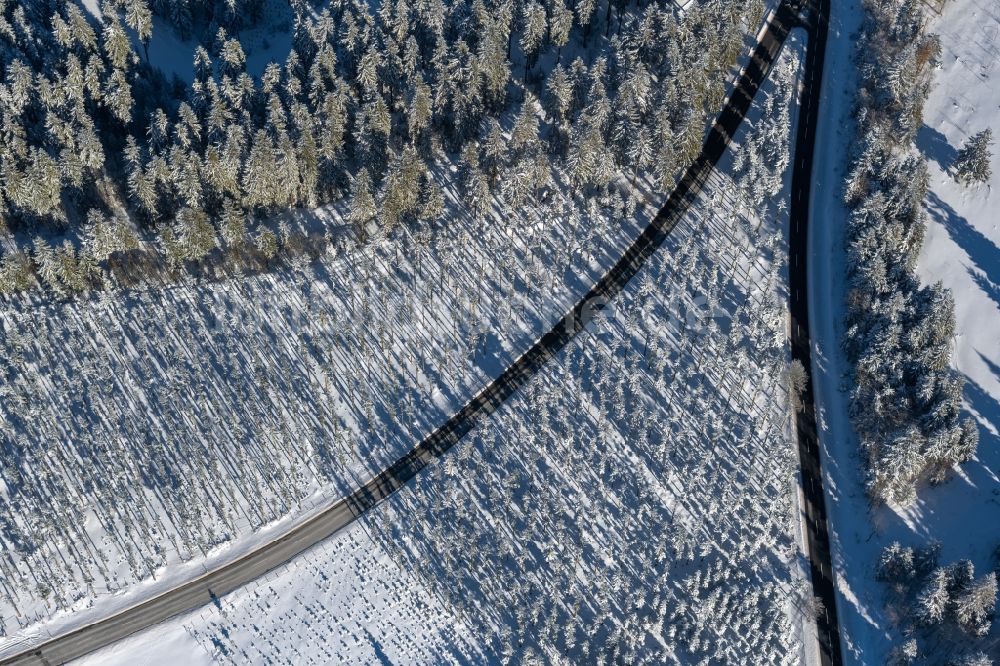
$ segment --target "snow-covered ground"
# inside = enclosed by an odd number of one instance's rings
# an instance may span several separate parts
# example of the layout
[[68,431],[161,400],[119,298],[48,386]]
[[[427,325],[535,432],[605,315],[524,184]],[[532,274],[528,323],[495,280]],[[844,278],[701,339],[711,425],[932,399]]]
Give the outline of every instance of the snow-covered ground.
[[144,666],[198,666],[221,662],[241,664],[279,663],[294,664],[433,664],[456,660],[454,655],[462,655],[468,663],[482,663],[483,655],[468,628],[418,577],[399,566],[366,532],[369,526],[359,521],[317,548],[242,590],[181,619],[155,627],[75,662],[80,666],[131,666],[140,662]]
[[951,177],[949,166],[967,138],[983,129],[992,128],[995,136],[1000,135],[1000,3],[981,0],[954,0],[947,4],[942,17],[931,22],[929,29],[942,37],[942,65],[934,79],[934,87],[925,108],[924,124],[917,136],[917,146],[928,159],[931,179],[927,208],[930,220],[918,271],[925,282],[941,281],[955,294],[957,330],[954,359],[955,366],[966,375],[966,406],[980,424],[980,466],[994,469],[994,475],[982,476],[983,470],[968,469],[969,482],[976,486],[992,482],[992,488],[1000,493],[996,471],[1000,465],[1000,322],[1000,143],[994,140],[991,182],[982,185],[962,186]]
[[993,553],[1000,543],[1000,439],[1000,300],[995,283],[1000,275],[1000,232],[997,227],[999,161],[994,155],[992,187],[962,188],[944,172],[964,138],[986,127],[1000,128],[1000,73],[996,71],[1000,40],[997,36],[1000,7],[994,2],[962,0],[946,3],[943,16],[931,20],[927,31],[941,34],[943,67],[936,74],[917,143],[929,160],[931,187],[926,204],[930,220],[918,269],[924,283],[942,280],[955,296],[958,326],[953,361],[966,376],[965,404],[980,424],[979,455],[942,486],[921,488],[917,503],[904,510],[883,507],[872,512],[865,492],[858,444],[847,417],[846,364],[841,351],[844,294],[843,237],[847,211],[841,203],[845,161],[855,132],[851,116],[855,82],[852,54],[862,12],[858,0],[833,2],[812,201],[811,289],[814,368],[839,603],[840,620],[847,663],[882,664],[891,648],[901,642],[885,613],[885,585],[874,579],[874,566],[883,547],[896,540],[916,547],[934,540],[942,542],[941,563],[970,558],[980,574],[996,566]]
[[[754,663],[802,663],[799,626],[812,589],[802,577],[795,493],[796,460],[783,376],[788,361],[785,257],[787,177],[782,156],[789,137],[788,107],[800,42],[781,56],[782,93],[768,106],[772,116],[743,131],[743,150],[775,149],[780,171],[768,180],[753,172],[715,175],[693,211],[615,303],[607,320],[599,321],[478,430],[408,486],[349,528],[275,573],[200,610],[86,658],[81,664],[254,663],[497,663],[506,655],[525,661],[566,657],[578,663],[742,662],[752,653]],[[763,224],[733,193],[758,193],[764,181],[779,188],[767,200]]]
[[[283,63],[291,48],[294,14],[288,0],[265,0],[260,22],[256,26],[242,30],[238,36],[246,56],[246,71],[253,76],[260,76],[269,63]],[[153,15],[153,35],[148,47],[149,63],[159,69],[170,79],[175,77],[189,85],[193,79],[193,66],[195,52],[199,44],[196,38],[181,39],[176,30],[160,17]],[[82,0],[82,4],[93,17],[101,18],[100,0]],[[203,30],[204,26],[195,26],[199,30]],[[142,49],[137,47],[137,52],[143,53]]]

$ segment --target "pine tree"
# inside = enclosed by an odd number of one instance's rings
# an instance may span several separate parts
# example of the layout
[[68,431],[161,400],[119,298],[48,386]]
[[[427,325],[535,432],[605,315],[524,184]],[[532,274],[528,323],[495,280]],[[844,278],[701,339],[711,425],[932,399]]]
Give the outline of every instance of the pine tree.
[[191,261],[200,261],[218,247],[215,229],[204,212],[195,208],[184,208],[177,215],[174,237],[179,244],[179,248],[183,259]]
[[73,42],[80,52],[82,58],[82,53],[95,53],[98,49],[98,41],[96,33],[91,26],[89,21],[77,5],[70,3],[66,3],[65,7],[66,11],[66,16]]
[[59,167],[53,159],[45,151],[35,148],[31,148],[31,159],[23,179],[19,179],[20,188],[14,199],[16,203],[36,215],[42,217],[50,216],[56,219],[64,219],[64,214],[61,207],[61,198],[62,186]]
[[597,6],[597,0],[580,0],[575,5],[576,14],[579,25],[585,29],[584,36],[584,46],[588,46],[589,38],[591,31],[591,24],[595,10]]
[[154,216],[156,212],[157,198],[154,182],[143,172],[140,150],[134,137],[130,135],[127,139],[124,154],[126,165],[126,177],[130,198],[139,211],[150,216]]
[[154,154],[160,153],[169,145],[169,137],[170,121],[166,114],[162,108],[158,108],[150,115],[150,121],[147,131],[147,140],[149,150]]
[[115,69],[109,78],[104,90],[104,104],[122,124],[128,124],[131,120],[133,101],[132,91],[125,74],[121,69]]
[[292,141],[285,133],[280,138],[277,148],[276,191],[276,204],[284,208],[288,208],[296,206],[298,202],[298,196],[301,183],[298,161],[298,156]]
[[421,189],[418,218],[422,220],[437,220],[443,215],[445,206],[444,196],[440,186],[435,182],[433,178],[426,178]]
[[83,167],[91,171],[92,175],[97,173],[104,167],[104,153],[103,148],[95,130],[91,127],[84,127],[78,132],[76,144],[77,150],[77,154]]
[[83,232],[85,254],[98,262],[105,262],[115,253],[126,253],[139,247],[139,243],[134,231],[128,224],[126,220],[120,219],[109,220],[102,212],[96,209],[91,209],[87,215],[87,225]]
[[[236,79],[244,70],[246,62],[246,57],[242,47],[239,41],[235,39],[229,39],[223,38],[219,55],[223,63],[222,74]],[[225,34],[222,28],[220,28],[220,34]]]
[[244,167],[243,176],[243,187],[244,205],[249,208],[267,208],[273,206],[277,198],[276,186],[276,168],[277,158],[272,140],[264,130],[258,130],[253,141],[249,156]]
[[424,131],[430,124],[432,116],[432,101],[430,88],[421,81],[415,87],[410,97],[409,107],[407,113],[407,128],[411,145],[419,144]]
[[131,44],[128,35],[123,26],[117,11],[109,2],[105,2],[102,13],[105,24],[102,36],[102,44],[109,61],[115,70],[124,70],[133,64],[135,55],[132,51]]
[[966,591],[956,597],[954,601],[956,618],[957,622],[965,631],[974,636],[979,637],[987,636],[993,622],[997,598],[997,577],[996,572],[990,572],[971,584]]
[[930,626],[941,623],[946,617],[951,600],[949,589],[950,578],[948,570],[944,568],[939,568],[934,571],[918,597],[917,618],[922,624]]
[[246,215],[243,211],[233,199],[227,197],[223,204],[223,209],[221,221],[221,233],[225,242],[230,249],[240,248],[245,244],[247,237]]
[[530,92],[526,92],[525,98],[520,112],[515,120],[510,139],[510,146],[515,159],[527,153],[532,152],[539,147],[539,130],[536,103],[535,98]]
[[532,0],[524,7],[522,31],[520,44],[525,57],[524,76],[524,82],[527,83],[528,72],[534,61],[543,42],[547,28],[547,19],[544,7],[536,1]]
[[992,130],[987,128],[968,139],[956,156],[953,166],[956,180],[967,185],[977,182],[984,183],[989,181],[992,175],[990,160],[992,156],[990,149],[992,142]]
[[379,71],[383,63],[382,57],[373,44],[364,53],[359,64],[357,79],[359,84],[362,97],[367,98],[373,98],[378,96],[379,91],[380,75]]
[[73,243],[66,238],[56,254],[56,259],[59,281],[70,292],[78,293],[86,290],[92,282],[98,280],[100,272],[92,257],[85,253],[79,257]]
[[461,164],[459,177],[463,193],[462,199],[473,214],[478,217],[488,211],[491,204],[491,194],[489,184],[479,167],[478,151],[473,143],[469,143],[464,150]]
[[418,155],[412,147],[407,147],[393,159],[380,188],[378,199],[378,208],[382,223],[390,229],[410,215],[417,212],[421,187],[421,179],[426,175],[426,167],[422,164]]
[[65,291],[59,280],[59,265],[55,252],[49,243],[39,236],[36,236],[33,241],[33,259],[38,275],[46,286],[59,295],[64,295]]
[[485,137],[482,146],[482,155],[481,164],[486,174],[491,189],[495,189],[498,180],[507,162],[508,148],[507,142],[503,135],[499,122],[492,118],[487,123]]
[[267,261],[271,261],[277,254],[279,248],[277,238],[273,232],[266,228],[262,228],[253,240],[256,248]]
[[33,276],[31,260],[24,252],[17,250],[3,255],[0,259],[0,293],[12,294],[30,289],[33,283]]
[[372,192],[372,184],[368,169],[362,168],[358,173],[352,184],[351,191],[350,211],[348,217],[350,222],[362,229],[376,216],[377,210]]
[[546,82],[546,94],[543,98],[546,102],[546,111],[554,118],[565,120],[569,119],[569,113],[573,99],[573,85],[564,67],[557,65],[553,70]]
[[308,207],[315,207],[318,203],[318,190],[320,175],[320,168],[319,151],[311,124],[300,129],[298,141],[296,145],[296,158],[298,165],[300,177],[300,183],[298,201]]
[[561,61],[561,54],[562,50],[568,43],[573,23],[573,12],[565,7],[562,0],[556,0],[553,7],[550,22],[549,32],[551,41],[557,47],[557,66]]
[[148,45],[152,35],[152,14],[145,0],[128,0],[125,9],[125,20],[127,25],[135,31],[138,38],[143,47],[146,61],[149,62]]
[[914,553],[912,547],[902,547],[899,542],[894,542],[883,549],[876,571],[876,577],[881,580],[899,583],[909,582],[915,575]]

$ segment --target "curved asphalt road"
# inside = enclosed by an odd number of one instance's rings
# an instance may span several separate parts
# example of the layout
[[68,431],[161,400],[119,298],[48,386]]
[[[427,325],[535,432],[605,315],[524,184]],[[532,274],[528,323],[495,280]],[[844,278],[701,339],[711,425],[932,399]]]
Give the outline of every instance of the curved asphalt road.
[[[455,415],[402,458],[358,490],[292,529],[289,533],[256,550],[176,588],[96,622],[52,638],[1,661],[2,665],[61,664],[84,655],[174,616],[193,610],[258,578],[334,534],[396,491],[498,408],[575,337],[598,310],[618,294],[675,227],[700,190],[747,113],[753,99],[770,70],[791,27],[799,20],[790,4],[783,2],[762,32],[747,65],[727,103],[710,130],[700,156],[685,173],[661,210],[616,264],[558,324]],[[803,461],[803,478],[815,479]],[[810,44],[810,63],[817,64]],[[810,80],[818,80],[818,74],[810,70]],[[822,488],[820,484],[818,505],[822,507]],[[797,168],[794,182],[801,182]],[[825,566],[829,572],[829,550]],[[822,525],[825,536],[825,512]]]

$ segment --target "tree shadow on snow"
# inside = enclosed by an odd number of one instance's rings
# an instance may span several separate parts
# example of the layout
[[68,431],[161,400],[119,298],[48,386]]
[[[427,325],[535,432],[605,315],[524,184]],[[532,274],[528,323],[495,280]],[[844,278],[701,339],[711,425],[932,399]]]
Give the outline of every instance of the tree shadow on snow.
[[[967,375],[963,393],[967,403],[967,412],[975,419],[979,434],[979,441],[975,461],[961,466],[971,478],[970,483],[978,487],[996,489],[1000,483],[1000,401],[989,393],[972,377]],[[980,353],[980,357],[996,378],[1000,379],[1000,367]]]
[[977,285],[996,305],[1000,310],[1000,285],[992,281],[990,277],[971,267],[967,269],[970,276]]
[[[982,416],[992,424],[998,433],[1000,433],[1000,401],[986,392],[982,387],[969,377],[966,386],[978,392],[974,401],[970,396],[970,402],[976,410],[980,412]],[[980,358],[997,380],[1000,381],[1000,366],[980,352],[977,352]]]
[[979,431],[979,454],[981,458],[990,450],[996,449],[1000,439],[996,433],[1000,433],[1000,403],[971,378],[967,377],[964,389],[964,396],[968,403],[972,415],[976,420]]
[[947,172],[957,156],[957,150],[951,146],[946,137],[939,131],[925,124],[918,130],[916,138],[917,148],[927,157],[935,161],[943,171]]
[[366,627],[365,634],[371,645],[379,664],[386,666],[394,666],[392,661],[385,652],[380,643],[371,633]]
[[980,270],[987,275],[1000,275],[1000,249],[988,238],[975,228],[934,192],[929,192],[927,196],[927,209],[932,218],[944,226],[951,237],[966,253],[976,266]]

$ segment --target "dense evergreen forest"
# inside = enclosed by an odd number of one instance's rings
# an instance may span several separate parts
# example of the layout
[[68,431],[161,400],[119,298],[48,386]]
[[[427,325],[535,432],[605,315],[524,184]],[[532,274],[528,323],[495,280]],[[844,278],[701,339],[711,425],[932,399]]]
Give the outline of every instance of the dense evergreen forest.
[[930,72],[941,52],[937,36],[924,33],[924,12],[918,0],[873,0],[866,4],[867,27],[859,48],[861,85],[858,96],[859,144],[844,193],[851,212],[848,227],[849,286],[846,349],[855,371],[851,413],[869,461],[867,483],[873,501],[913,502],[919,482],[942,482],[953,465],[970,459],[979,441],[973,420],[960,420],[963,379],[950,365],[955,324],[953,296],[940,285],[922,286],[915,272],[926,223],[924,202],[928,181],[925,158],[912,150],[915,136],[922,123],[922,108],[930,87]]
[[[63,296],[101,286],[116,267],[141,265],[146,272],[178,269],[225,257],[266,263],[290,240],[255,222],[277,211],[344,201],[346,218],[363,229],[389,230],[401,223],[440,218],[446,203],[435,166],[457,165],[461,199],[474,215],[486,210],[495,196],[514,207],[563,186],[585,191],[605,190],[622,170],[655,172],[661,188],[670,188],[677,172],[700,149],[706,117],[720,107],[729,69],[744,46],[745,25],[754,25],[763,11],[763,3],[695,2],[682,11],[672,2],[473,0],[401,0],[374,6],[355,0],[316,3],[294,0],[291,48],[284,63],[270,63],[261,76],[249,75],[239,33],[259,18],[266,0],[106,0],[96,18],[72,0],[0,1],[0,165],[0,229],[7,238],[0,263],[0,292],[18,292],[40,285]],[[170,81],[147,57],[155,26],[201,42],[195,52],[191,85]]]

